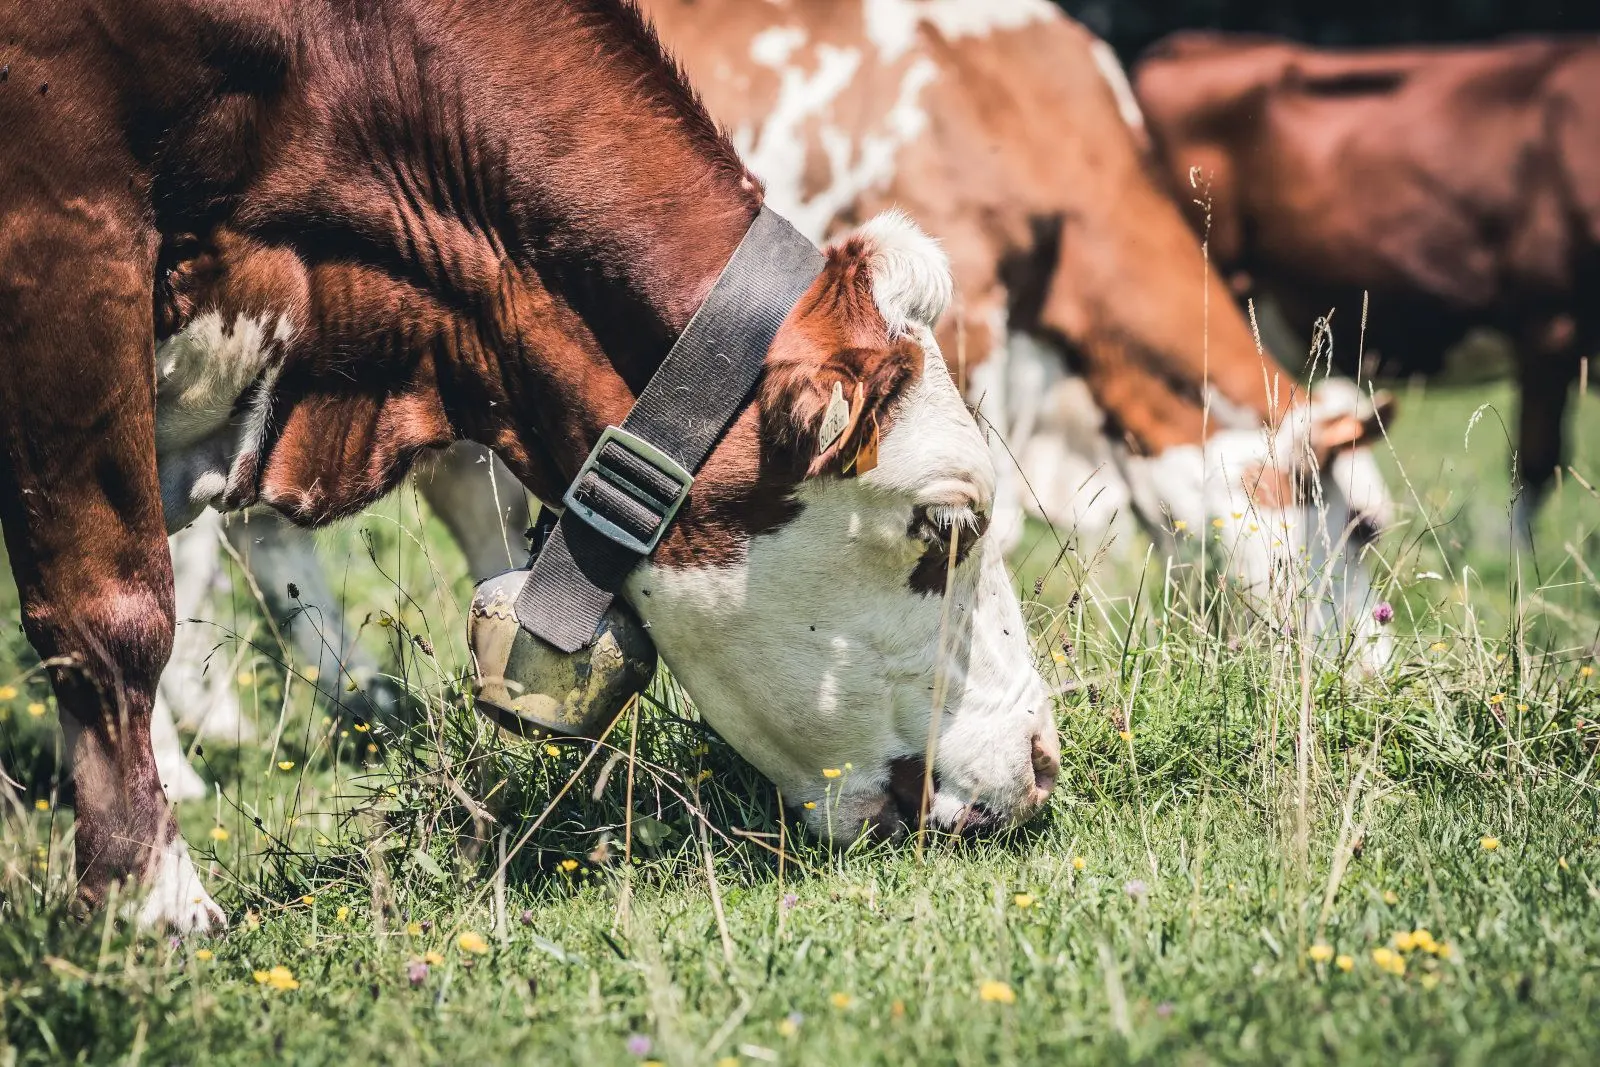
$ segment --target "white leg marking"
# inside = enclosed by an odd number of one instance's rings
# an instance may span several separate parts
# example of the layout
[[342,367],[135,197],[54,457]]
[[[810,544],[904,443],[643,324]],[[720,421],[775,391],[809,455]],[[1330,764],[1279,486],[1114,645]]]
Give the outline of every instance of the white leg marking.
[[204,887],[189,855],[187,845],[180,836],[168,845],[147,876],[143,899],[137,911],[137,925],[142,929],[165,929],[177,934],[206,933],[225,925],[226,918]]

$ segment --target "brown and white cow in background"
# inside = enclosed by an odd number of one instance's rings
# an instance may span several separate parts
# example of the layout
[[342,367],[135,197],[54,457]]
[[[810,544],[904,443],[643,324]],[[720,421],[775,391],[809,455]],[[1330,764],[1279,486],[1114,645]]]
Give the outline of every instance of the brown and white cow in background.
[[[1447,349],[1476,327],[1496,328],[1515,344],[1522,401],[1516,467],[1526,490],[1517,499],[1515,530],[1523,537],[1562,460],[1564,415],[1582,361],[1600,348],[1600,37],[1532,38],[1472,46],[1325,50],[1268,38],[1185,32],[1157,44],[1139,63],[1136,88],[1173,181],[1186,188],[1191,171],[1207,175],[1209,205],[1194,205],[1192,223],[1208,233],[1219,265],[1280,305],[1294,330],[1308,337],[1317,318],[1336,308],[1339,340],[1332,358],[1349,373],[1363,356],[1378,374],[1401,377],[1438,372]],[[1370,294],[1370,313],[1362,318],[1364,294]]]
[[[140,922],[203,930],[222,919],[192,863],[162,790],[150,745],[151,707],[173,636],[173,579],[166,535],[206,508],[268,507],[309,526],[356,512],[395,487],[418,455],[465,437],[492,447],[530,492],[556,501],[605,427],[619,422],[712,286],[761,207],[762,191],[631,5],[613,0],[371,0],[363,4],[218,0],[65,0],[0,10],[0,347],[0,510],[29,640],[51,666],[77,796],[75,840],[80,899],[99,905],[119,880],[141,882]],[[996,478],[984,440],[951,381],[930,330],[949,298],[949,267],[937,247],[901,216],[885,215],[836,245],[773,341],[762,380],[711,455],[666,537],[623,592],[709,723],[784,791],[822,833],[903,828],[905,790],[891,787],[924,755],[940,689],[933,823],[1010,823],[1038,810],[1060,768],[1052,711],[998,550],[980,537]],[[857,478],[840,474],[858,431],[822,448],[817,437],[833,388],[857,388],[881,432],[878,467]],[[966,552],[943,574],[958,529]],[[821,773],[849,762],[855,772],[836,782]]]
[[[1089,542],[1131,508],[1166,551],[1220,530],[1228,567],[1247,587],[1265,594],[1276,570],[1305,571],[1300,554],[1333,559],[1332,594],[1340,617],[1355,627],[1357,660],[1372,667],[1387,659],[1389,645],[1362,602],[1371,593],[1360,553],[1392,517],[1389,496],[1365,443],[1375,429],[1373,407],[1348,381],[1327,381],[1309,406],[1259,353],[1242,315],[1207,269],[1198,243],[1150,171],[1139,107],[1112,50],[1045,0],[794,0],[777,4],[719,0],[648,0],[645,8],[767,190],[768,201],[819,242],[890,206],[903,206],[938,235],[954,266],[957,302],[938,328],[945,359],[990,426],[1000,483],[990,538],[1009,545],[1020,535],[1023,505]],[[497,530],[488,471],[469,456],[418,483],[440,513],[483,516],[462,526]],[[265,590],[318,569],[311,546],[269,534],[270,561],[281,568],[260,583]],[[1322,509],[1296,500],[1294,467],[1321,465]],[[499,533],[480,552],[467,545],[468,566],[479,576],[505,566]]]

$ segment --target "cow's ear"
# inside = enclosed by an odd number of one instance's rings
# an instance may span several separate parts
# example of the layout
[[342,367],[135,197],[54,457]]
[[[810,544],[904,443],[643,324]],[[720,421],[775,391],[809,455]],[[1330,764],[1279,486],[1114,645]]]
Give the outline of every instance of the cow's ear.
[[1363,399],[1356,412],[1340,414],[1323,420],[1313,427],[1311,437],[1312,450],[1319,466],[1325,466],[1332,457],[1342,451],[1372,444],[1383,436],[1385,428],[1391,424],[1397,409],[1395,398],[1386,391],[1380,391],[1369,401]]
[[889,417],[893,399],[912,376],[916,363],[915,345],[897,341],[882,349],[842,353],[826,363],[818,375],[794,398],[791,410],[807,460],[806,478],[828,474],[852,476],[868,473],[876,464],[877,446]]
[[891,267],[883,267],[881,249],[871,241],[858,235],[828,248],[826,265],[808,293],[802,297],[774,341],[759,394],[766,442],[780,450],[806,478],[827,474],[861,474],[871,467],[874,441],[885,431],[893,400],[922,369],[924,354],[913,323],[922,324],[933,310],[900,293],[894,299],[916,305],[914,310],[901,309],[896,322],[882,311],[877,287],[899,277]]

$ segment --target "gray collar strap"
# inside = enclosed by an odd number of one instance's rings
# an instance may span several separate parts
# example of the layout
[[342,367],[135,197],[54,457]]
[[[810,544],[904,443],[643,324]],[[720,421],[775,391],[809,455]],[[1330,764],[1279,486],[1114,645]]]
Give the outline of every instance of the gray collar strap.
[[591,644],[604,615],[634,567],[652,552],[690,492],[695,474],[748,399],[781,324],[821,272],[825,259],[813,244],[777,214],[763,207],[705,300],[620,425],[607,428],[566,492],[562,516],[539,552],[513,609],[523,629],[570,654]]

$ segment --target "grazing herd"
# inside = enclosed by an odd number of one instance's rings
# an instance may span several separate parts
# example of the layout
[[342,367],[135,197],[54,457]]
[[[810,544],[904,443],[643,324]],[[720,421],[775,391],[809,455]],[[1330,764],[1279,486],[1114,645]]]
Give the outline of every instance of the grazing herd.
[[[350,516],[396,487],[420,456],[449,451],[417,480],[480,576],[524,561],[525,494],[570,509],[595,441],[623,420],[691,323],[715,314],[734,345],[759,323],[719,300],[739,247],[776,212],[823,251],[799,296],[777,307],[754,390],[725,398],[733,415],[619,590],[703,715],[824,837],[995,829],[1025,821],[1050,795],[1060,764],[1051,704],[1004,561],[1028,511],[1088,535],[1130,513],[1166,552],[1199,535],[1243,592],[1287,604],[1311,562],[1356,665],[1381,668],[1389,649],[1371,614],[1366,555],[1393,515],[1371,448],[1394,411],[1386,395],[1331,377],[1307,390],[1261,349],[1225,280],[1239,272],[1298,308],[1372,289],[1376,323],[1389,296],[1520,329],[1528,403],[1540,374],[1566,382],[1595,326],[1573,294],[1594,284],[1600,207],[1577,123],[1592,118],[1594,49],[1559,52],[1570,73],[1535,79],[1511,57],[1475,82],[1439,56],[1329,58],[1255,42],[1180,40],[1154,54],[1131,85],[1111,50],[1045,0],[612,0],[325,3],[79,0],[0,12],[0,398],[25,415],[0,426],[0,511],[29,639],[49,664],[76,786],[78,893],[92,907],[123,879],[142,883],[141,922],[192,931],[224,921],[196,874],[167,802],[205,787],[183,761],[174,723],[234,737],[243,728],[226,681],[208,680],[197,624],[226,537],[245,555],[277,613],[311,602],[324,621],[295,633],[307,665],[382,692],[351,646],[303,527]],[[1499,85],[1505,116],[1458,101],[1461,118],[1527,137],[1511,192],[1478,156],[1429,177],[1360,140],[1372,109],[1427,81],[1435,98],[1480,90]],[[1414,177],[1407,227],[1357,214],[1335,163]],[[1192,167],[1215,172],[1200,239],[1184,221]],[[215,512],[252,510],[223,531]]]

